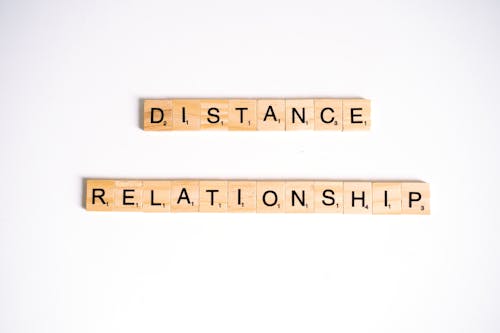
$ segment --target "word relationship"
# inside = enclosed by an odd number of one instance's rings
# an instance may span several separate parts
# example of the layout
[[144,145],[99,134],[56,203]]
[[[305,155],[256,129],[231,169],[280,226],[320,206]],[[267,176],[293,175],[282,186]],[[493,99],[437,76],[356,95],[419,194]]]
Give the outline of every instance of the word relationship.
[[133,211],[156,212],[220,212],[296,213],[387,214],[430,214],[430,191],[428,182],[389,182],[308,180],[304,181],[288,180],[129,180],[88,179],[86,183],[86,209],[92,211]]

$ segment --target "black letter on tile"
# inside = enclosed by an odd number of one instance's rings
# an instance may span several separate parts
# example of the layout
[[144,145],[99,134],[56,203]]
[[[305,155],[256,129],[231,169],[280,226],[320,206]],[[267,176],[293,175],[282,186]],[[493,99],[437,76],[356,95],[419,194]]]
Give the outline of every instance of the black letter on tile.
[[[218,123],[220,119],[218,114],[219,112],[218,108],[215,108],[213,107],[208,109],[208,115],[215,117],[215,120],[213,120],[209,118],[207,118],[208,122],[212,124]],[[216,112],[217,113],[212,113],[212,111]]]
[[[327,189],[323,191],[323,196],[325,199],[329,199],[332,201],[328,203],[324,200],[322,200],[322,203],[326,206],[330,206],[335,204],[335,200],[333,196],[335,195],[334,191],[330,189]],[[327,195],[327,194],[331,194],[332,195]]]
[[190,204],[191,204],[186,188],[182,188],[181,193],[177,201],[177,204],[180,204],[180,201],[183,200],[187,200],[187,203]]
[[151,205],[154,206],[160,206],[161,204],[162,203],[158,203],[154,202],[154,190],[151,190]]
[[127,195],[128,192],[135,192],[135,190],[133,189],[124,189],[123,192],[123,205],[134,205],[134,203],[132,202],[127,202],[126,199],[132,199],[134,198],[133,194],[132,196]]
[[358,111],[363,109],[361,108],[351,108],[351,122],[352,124],[359,123],[363,123],[363,121],[359,120],[360,121],[355,121],[354,118],[357,117],[362,117],[362,114],[360,113],[354,113],[354,111]]
[[243,123],[243,113],[245,112],[242,112],[249,109],[245,107],[239,107],[235,108],[235,109],[240,111],[240,123]]
[[185,123],[186,123],[185,107],[183,105],[182,110],[182,122]]
[[276,120],[277,122],[277,119],[275,115],[274,111],[271,105],[270,105],[267,110],[263,121],[266,121],[267,117],[269,116],[273,118],[275,122]]
[[301,117],[296,108],[292,108],[292,123],[295,123],[295,114],[299,118],[302,123],[305,123],[305,108],[302,108],[302,115]]
[[211,195],[211,199],[210,204],[212,207],[214,204],[214,193],[219,192],[220,191],[216,189],[212,189],[210,190],[206,190],[207,193],[208,191]]
[[[278,199],[276,192],[271,190],[267,190],[269,191],[264,192],[263,197],[263,203],[267,206],[273,206],[277,203]],[[266,200],[266,196],[268,193],[272,193],[274,197],[274,201],[272,203],[268,203]]]
[[[106,204],[103,198],[103,197],[105,194],[105,193],[104,189],[99,188],[97,189],[93,189],[92,192],[92,202],[93,206],[95,204],[95,200],[96,198],[100,199],[100,200],[102,204]],[[95,193],[98,191],[101,193],[99,194]]]
[[302,197],[299,197],[296,191],[294,190],[292,190],[292,206],[295,206],[295,197],[299,201],[301,206],[305,206],[305,192],[306,191],[302,190]]
[[320,114],[320,119],[321,117],[322,122],[327,123],[331,123],[334,121],[334,117],[333,115],[329,121],[325,120],[324,116],[324,112],[327,111],[332,111],[330,112],[334,113],[334,110],[332,108],[328,107],[323,109],[322,110]]
[[355,193],[356,192],[352,191],[352,207],[355,207],[355,200],[361,200],[362,202],[362,207],[366,206],[365,205],[365,191],[362,191],[362,196],[360,197],[355,197]]
[[[164,115],[163,110],[159,108],[151,108],[151,123],[161,123],[163,121]],[[159,111],[161,115],[161,118],[158,120],[154,120],[154,115],[155,111]]]
[[[421,193],[419,192],[409,192],[409,208],[412,208],[412,203],[420,201],[421,197]],[[413,198],[413,194],[414,195],[418,196],[415,198]]]

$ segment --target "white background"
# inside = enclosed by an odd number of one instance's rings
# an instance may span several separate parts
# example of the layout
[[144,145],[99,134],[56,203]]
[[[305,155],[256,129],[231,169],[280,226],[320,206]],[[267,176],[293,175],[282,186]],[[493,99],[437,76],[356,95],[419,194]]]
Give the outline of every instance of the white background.
[[[251,1],[0,1],[0,140],[2,187],[0,194],[0,332],[498,332],[500,328],[499,162],[500,4],[494,1],[342,1]],[[82,209],[83,181],[85,177],[114,178],[259,178],[405,179],[431,182],[431,216],[276,215],[96,213]],[[149,97],[362,97],[372,99],[372,128],[369,133],[297,132],[208,133],[153,133],[140,130],[140,101]]]

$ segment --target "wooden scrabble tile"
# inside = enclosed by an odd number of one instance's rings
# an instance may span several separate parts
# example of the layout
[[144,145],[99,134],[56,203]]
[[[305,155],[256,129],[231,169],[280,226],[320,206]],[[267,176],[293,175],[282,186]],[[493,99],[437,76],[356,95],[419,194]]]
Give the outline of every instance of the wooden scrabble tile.
[[314,212],[314,181],[287,181],[285,185],[285,213],[310,213]]
[[227,212],[227,181],[211,180],[207,181],[205,180],[200,182],[199,186],[200,190],[200,205],[199,212]]
[[428,183],[420,182],[413,182],[409,183],[401,183],[402,195],[402,214],[421,214],[426,215],[430,214],[430,186]]
[[90,211],[112,211],[114,204],[114,190],[115,180],[92,180],[88,179],[90,180],[86,180],[86,209]]
[[169,212],[171,203],[170,202],[171,185],[171,181],[165,180],[156,180],[154,181],[143,181],[142,196],[143,203],[142,208],[143,211],[152,212]]
[[372,182],[373,204],[373,214],[401,214],[401,183],[397,182]]
[[175,99],[172,101],[173,111],[173,130],[199,130],[200,128],[201,111],[200,104],[200,100],[186,99]]
[[228,212],[256,212],[256,181],[228,181]]
[[257,113],[258,123],[257,127],[259,131],[264,130],[280,131],[284,131],[286,126],[285,115],[285,99],[261,99],[257,101]]
[[173,126],[172,121],[172,100],[144,100],[144,130],[165,131],[172,130]]
[[199,180],[173,180],[171,183],[171,212],[199,212]]
[[372,214],[372,186],[371,182],[344,182],[344,214]]
[[140,180],[116,180],[114,188],[114,202],[113,211],[142,211],[142,190],[143,182]]
[[281,213],[285,212],[285,207],[284,203],[285,197],[285,181],[257,181],[257,213]]
[[321,130],[342,131],[342,99],[315,99],[314,102],[315,115],[314,122],[314,130]]
[[345,99],[342,101],[343,117],[342,121],[343,123],[343,131],[360,130],[369,130],[371,126],[371,109],[370,100],[364,99]]
[[230,99],[229,102],[229,130],[240,130],[253,131],[257,130],[257,101],[254,99]]
[[315,116],[314,105],[314,99],[286,99],[286,131],[295,130],[314,130],[314,120]]
[[333,181],[315,181],[314,184],[314,193],[315,199],[314,208],[316,213],[338,213],[342,214],[344,209],[343,200],[343,182]]
[[228,130],[228,118],[229,100],[202,99],[200,102],[200,107],[201,111],[200,116],[201,119],[200,126],[202,130]]

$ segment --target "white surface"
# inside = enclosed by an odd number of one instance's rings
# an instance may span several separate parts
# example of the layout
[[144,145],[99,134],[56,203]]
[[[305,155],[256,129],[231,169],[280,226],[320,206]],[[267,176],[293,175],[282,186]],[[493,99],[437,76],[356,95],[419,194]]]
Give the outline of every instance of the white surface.
[[[499,332],[500,326],[499,174],[498,94],[500,83],[500,5],[494,1],[359,2],[193,1],[4,1],[0,3],[0,141],[2,183],[0,219],[0,332]],[[90,213],[81,208],[84,177],[137,178],[324,178],[347,179],[418,179],[431,182],[432,216],[249,215]],[[372,99],[373,127],[370,133],[207,133],[146,133],[139,128],[140,99],[150,97],[261,97],[358,96]]]

